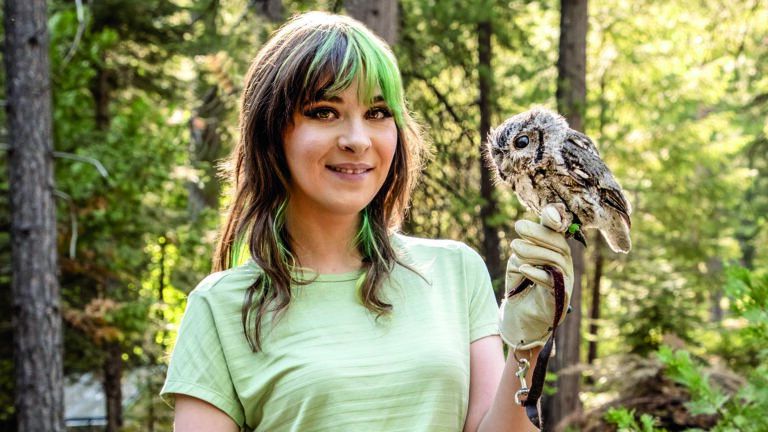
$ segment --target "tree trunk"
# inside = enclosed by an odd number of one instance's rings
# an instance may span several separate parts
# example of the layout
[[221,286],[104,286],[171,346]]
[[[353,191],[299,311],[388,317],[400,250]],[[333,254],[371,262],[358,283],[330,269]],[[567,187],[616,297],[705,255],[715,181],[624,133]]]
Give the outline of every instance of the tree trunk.
[[[106,432],[117,432],[123,423],[122,412],[122,391],[121,384],[123,367],[122,362],[122,351],[118,342],[108,342],[103,346],[104,352],[104,360],[102,366],[103,380],[102,384],[105,397],[107,420]],[[104,133],[109,129],[111,121],[109,109],[111,95],[110,70],[98,68],[95,76],[91,83],[91,92],[94,100],[96,128]]]
[[97,129],[101,131],[106,131],[109,127],[110,121],[109,110],[108,112],[110,97],[110,85],[109,72],[100,66],[96,68],[96,74],[91,83],[91,91],[94,101],[95,111],[94,113]]
[[591,305],[589,309],[589,328],[588,332],[590,336],[588,347],[587,363],[592,365],[597,357],[597,353],[598,343],[597,339],[598,327],[598,321],[600,318],[600,306],[601,298],[600,287],[603,271],[604,258],[602,240],[599,233],[595,233],[593,242],[594,250],[593,257],[594,267],[593,276],[590,283],[591,299]]
[[710,313],[710,322],[717,323],[721,322],[724,317],[724,312],[720,303],[721,303],[723,292],[722,284],[718,282],[722,280],[723,266],[723,261],[720,257],[715,256],[708,258],[707,267],[707,271],[709,279],[716,282],[711,286],[710,293],[710,300],[711,304]]
[[559,425],[567,417],[579,412],[582,406],[579,397],[580,380],[581,376],[576,367],[579,363],[581,315],[582,293],[581,276],[584,272],[584,247],[573,239],[568,240],[572,252],[574,268],[574,285],[571,299],[572,311],[558,330],[556,338],[556,354],[550,361],[549,372],[557,373],[557,380],[555,385],[556,393],[542,398],[543,424],[543,431],[563,430]]
[[[561,0],[560,42],[559,47],[557,91],[556,95],[558,109],[566,118],[571,128],[582,131],[586,99],[586,60],[587,0]],[[553,430],[565,418],[580,411],[581,407],[579,395],[580,374],[572,369],[579,364],[581,313],[581,282],[584,271],[584,249],[577,243],[569,239],[574,263],[574,287],[571,302],[573,310],[564,323],[563,329],[557,335],[557,354],[553,362],[552,372],[559,372],[556,387],[557,393],[545,399],[544,404],[545,419],[544,430]]]
[[398,32],[398,5],[396,0],[344,0],[344,6],[348,14],[352,17],[362,22],[377,35],[386,41],[388,44],[393,45],[397,42]]
[[[591,300],[591,306],[589,310],[589,330],[588,332],[591,336],[588,346],[587,363],[592,366],[598,355],[598,339],[601,299],[601,294],[600,289],[603,272],[604,260],[604,245],[602,236],[599,232],[595,231],[593,237],[592,243],[594,247],[593,257],[594,269],[590,290],[592,295]],[[608,108],[608,103],[605,97],[606,92],[607,70],[604,70],[600,77],[599,86],[599,116],[598,121],[599,135],[602,139],[605,135],[604,133]],[[590,376],[587,381],[593,385],[594,382]]]
[[[754,269],[754,261],[757,251],[755,241],[758,237],[760,233],[760,225],[757,224],[753,216],[754,212],[753,207],[755,200],[756,190],[760,182],[761,170],[757,169],[758,175],[749,186],[745,194],[741,204],[739,214],[740,223],[735,235],[738,242],[742,255],[740,262],[742,266],[749,270]],[[750,170],[755,169],[755,161],[768,150],[768,138],[761,137],[752,142],[748,147],[746,151],[746,159]]]
[[[483,232],[483,249],[482,253],[493,281],[500,280],[505,270],[502,266],[500,254],[500,240],[498,234],[498,227],[491,222],[498,213],[491,170],[486,167],[483,144],[491,128],[491,103],[493,83],[492,78],[491,60],[492,56],[491,47],[492,25],[490,21],[483,21],[478,23],[479,83],[480,134],[479,144],[481,183],[481,195],[483,202],[480,212],[480,216]],[[499,302],[503,290],[497,290],[497,302]]]
[[260,0],[261,4],[261,14],[265,16],[270,20],[274,22],[279,22],[283,20],[283,9],[282,0]]
[[147,388],[152,390],[149,398],[147,412],[147,432],[155,432],[156,417],[154,404],[155,396],[159,393],[160,389],[159,389],[153,384],[153,380],[151,376],[147,376],[146,383]]
[[587,23],[587,0],[561,0],[561,12],[559,58],[557,63],[558,79],[556,94],[558,110],[568,121],[570,128],[583,132],[583,119],[586,103],[586,45]]
[[9,141],[9,178],[11,202],[12,296],[12,324],[14,331],[14,359],[16,382],[15,405],[19,431],[64,431],[62,336],[57,261],[56,222],[53,173],[51,99],[48,50],[49,46],[45,0],[6,0],[4,9],[6,86]]
[[106,343],[106,354],[103,367],[104,379],[104,386],[106,400],[107,422],[106,432],[118,432],[122,426],[123,422],[122,409],[122,391],[121,384],[123,364],[122,359],[122,350],[118,341]]
[[189,192],[188,211],[190,221],[196,221],[200,213],[207,208],[218,209],[221,186],[217,172],[216,162],[222,157],[222,149],[220,131],[221,119],[226,110],[224,103],[219,95],[219,85],[214,85],[208,89],[200,105],[196,110],[189,123],[191,141],[190,150],[190,161],[194,167],[202,170],[205,174],[202,181],[188,182],[187,187]]

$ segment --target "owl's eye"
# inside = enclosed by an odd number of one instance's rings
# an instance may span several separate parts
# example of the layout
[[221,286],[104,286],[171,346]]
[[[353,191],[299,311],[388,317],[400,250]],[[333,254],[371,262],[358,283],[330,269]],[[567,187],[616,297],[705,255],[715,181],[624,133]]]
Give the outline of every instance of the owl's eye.
[[520,149],[527,147],[529,143],[529,139],[527,135],[522,135],[516,138],[515,137],[514,144],[515,148]]

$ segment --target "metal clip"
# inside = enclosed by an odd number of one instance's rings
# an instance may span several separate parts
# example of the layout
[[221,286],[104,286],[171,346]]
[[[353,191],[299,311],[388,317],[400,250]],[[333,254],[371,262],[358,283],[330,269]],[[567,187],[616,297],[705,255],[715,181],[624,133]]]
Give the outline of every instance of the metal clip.
[[515,399],[515,403],[518,405],[522,406],[523,404],[527,399],[527,397],[529,393],[529,389],[527,388],[522,388],[516,392],[514,397]]
[[520,359],[515,355],[516,361],[517,359],[519,365],[518,369],[515,374],[518,378],[520,382],[520,388],[515,394],[515,403],[518,405],[522,405],[525,401],[529,393],[529,389],[527,385],[526,376],[530,368],[530,364],[528,360],[524,358]]

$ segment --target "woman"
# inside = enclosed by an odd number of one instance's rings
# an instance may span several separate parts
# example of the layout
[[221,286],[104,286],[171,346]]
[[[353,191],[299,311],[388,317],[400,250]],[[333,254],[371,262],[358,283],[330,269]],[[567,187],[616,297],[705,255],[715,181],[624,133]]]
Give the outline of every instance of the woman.
[[[175,396],[175,427],[177,431],[393,431],[524,430],[531,426],[513,397],[519,386],[514,359],[505,367],[496,306],[487,270],[478,255],[460,242],[414,239],[395,232],[405,213],[420,165],[424,144],[406,108],[399,71],[389,47],[354,19],[322,13],[310,13],[296,17],[281,28],[260,51],[247,74],[241,109],[241,137],[231,156],[233,196],[214,259],[214,272],[190,294],[162,394]],[[505,317],[522,316],[522,308],[534,323],[536,315],[551,316],[547,276],[529,264],[550,263],[566,270],[570,262],[562,235],[527,220],[516,250],[529,258],[510,260],[509,277],[528,276],[545,288],[521,301],[505,302]],[[500,324],[506,340],[517,341],[517,354],[531,357],[542,343],[520,332],[527,330],[510,318]]]

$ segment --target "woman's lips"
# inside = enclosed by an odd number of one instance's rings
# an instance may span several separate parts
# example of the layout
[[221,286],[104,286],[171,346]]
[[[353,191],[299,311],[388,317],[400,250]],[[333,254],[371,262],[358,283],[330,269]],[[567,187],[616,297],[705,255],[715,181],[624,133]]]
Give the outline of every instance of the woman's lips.
[[344,179],[353,180],[361,179],[365,177],[367,173],[373,170],[372,166],[365,164],[330,164],[325,167],[336,175]]
[[343,174],[354,175],[359,175],[372,170],[373,168],[371,165],[359,163],[343,163],[339,164],[330,164],[326,165],[327,168],[335,172]]
[[347,174],[361,174],[370,170],[372,170],[370,168],[356,169],[345,168],[330,166],[328,166],[328,168],[336,172]]

